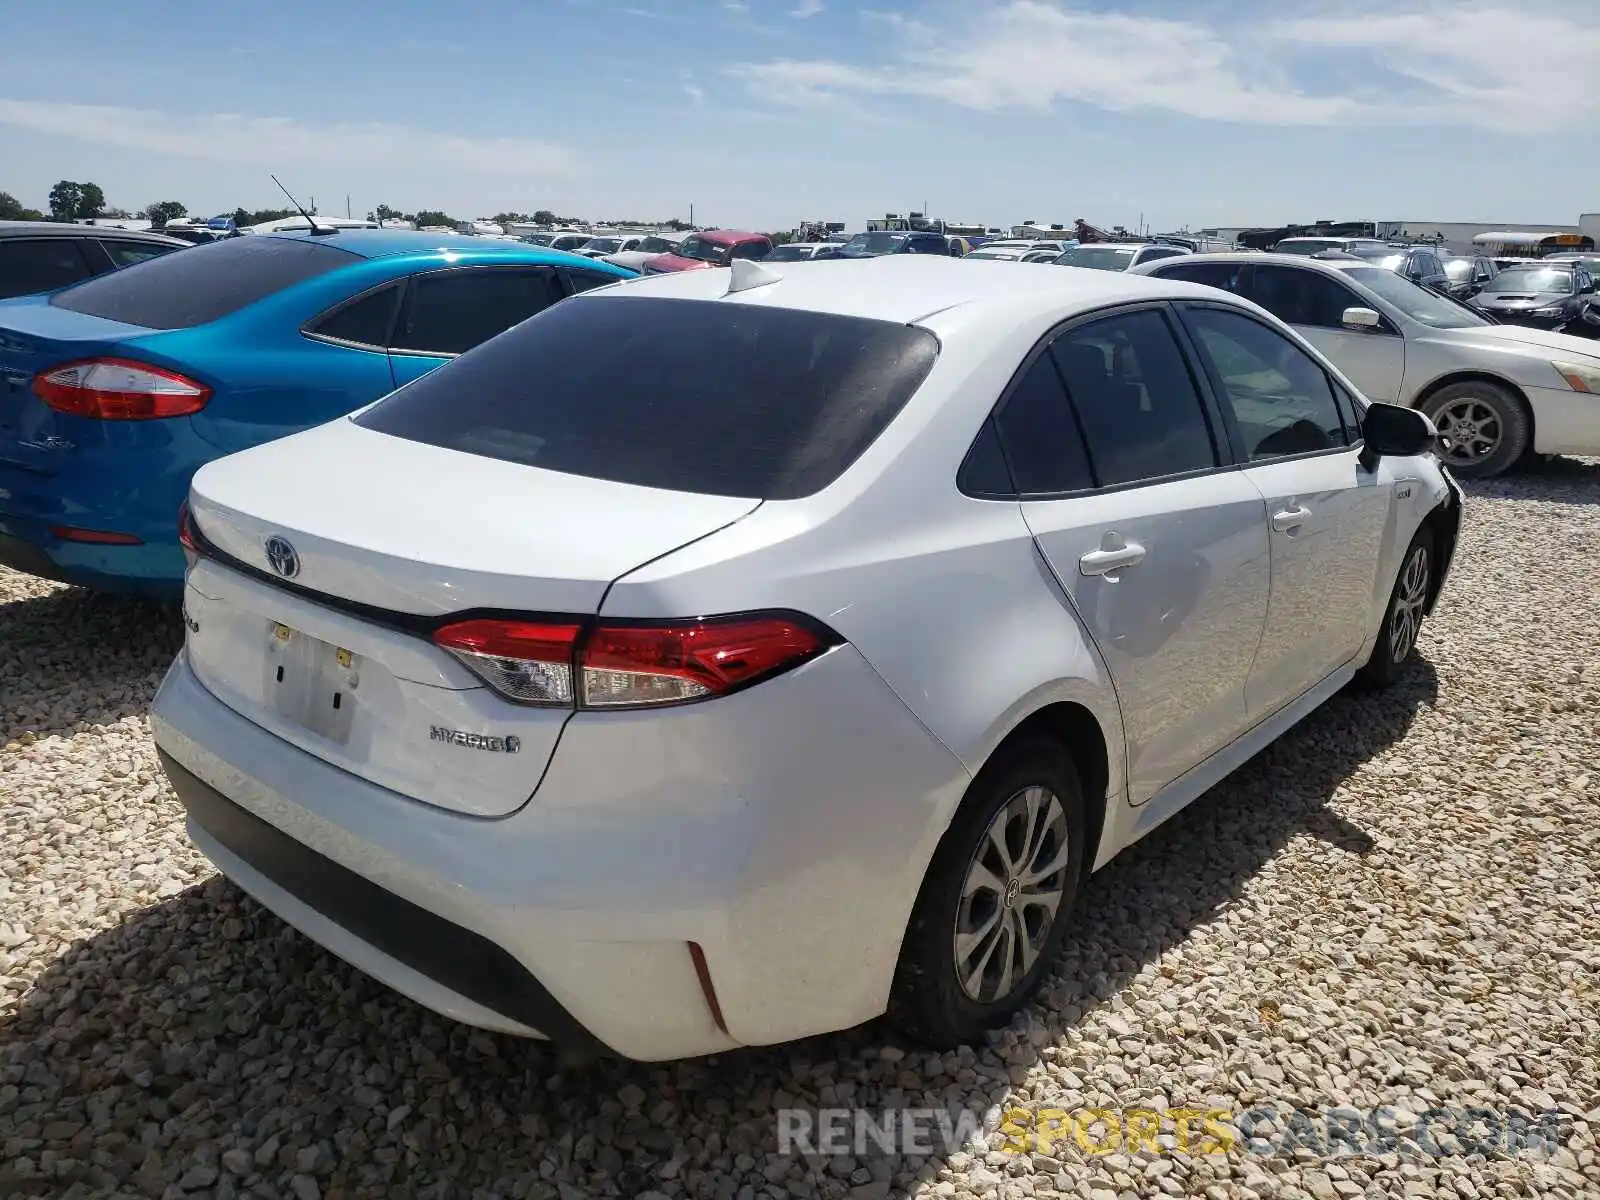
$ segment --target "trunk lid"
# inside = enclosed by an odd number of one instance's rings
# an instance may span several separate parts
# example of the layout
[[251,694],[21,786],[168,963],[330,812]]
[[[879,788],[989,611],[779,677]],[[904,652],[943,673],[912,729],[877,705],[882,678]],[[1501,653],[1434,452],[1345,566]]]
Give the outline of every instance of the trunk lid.
[[[444,617],[476,610],[592,617],[614,579],[753,512],[759,501],[667,492],[546,471],[394,438],[342,420],[211,463],[196,475],[189,504],[202,538],[250,571],[203,559],[191,572],[185,597],[188,656],[197,676],[225,705],[304,751],[378,784],[430,804],[486,817],[510,813],[531,796],[572,710],[512,705],[427,637]],[[278,568],[293,568],[286,580],[268,555],[268,539],[276,539]]]
[[57,412],[46,405],[32,390],[32,380],[39,372],[79,359],[117,352],[126,340],[152,333],[148,329],[52,307],[44,297],[32,296],[0,302],[0,467],[17,467],[40,474],[53,474],[62,451],[105,436],[100,423]]

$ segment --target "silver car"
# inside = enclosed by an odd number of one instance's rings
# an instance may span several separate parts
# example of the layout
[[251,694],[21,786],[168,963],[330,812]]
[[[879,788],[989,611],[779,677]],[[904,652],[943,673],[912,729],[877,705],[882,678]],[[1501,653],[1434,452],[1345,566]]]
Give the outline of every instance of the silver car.
[[1185,247],[1158,243],[1082,243],[1067,249],[1054,261],[1058,265],[1109,271],[1126,271],[1150,262],[1189,256],[1193,253]]
[[1256,253],[1205,256],[1139,266],[1135,273],[1203,284],[1250,299],[1283,320],[1336,364],[1369,399],[1418,408],[1434,420],[1444,438],[1444,461],[1462,477],[1499,475],[1532,453],[1600,454],[1600,343],[1569,335],[1493,322],[1465,304],[1419,286],[1373,262]]
[[1011,1017],[1050,972],[1083,882],[1353,680],[1382,686],[1402,672],[1452,563],[1462,506],[1421,413],[1365,401],[1314,349],[1255,305],[1196,284],[896,254],[858,262],[749,262],[584,291],[345,419],[211,463],[195,476],[186,517],[185,645],[153,703],[153,736],[199,847],[238,885],[335,953],[442,1013],[494,1030],[572,1040],[652,1061],[778,1042],[855,1025],[883,1013],[933,1046],[968,1042]]

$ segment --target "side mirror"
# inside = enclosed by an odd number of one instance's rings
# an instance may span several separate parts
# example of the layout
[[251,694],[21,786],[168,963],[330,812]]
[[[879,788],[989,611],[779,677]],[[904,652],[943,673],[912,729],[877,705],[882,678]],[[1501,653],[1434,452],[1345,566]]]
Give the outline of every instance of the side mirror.
[[1439,446],[1439,434],[1432,420],[1417,410],[1394,404],[1374,403],[1368,407],[1362,423],[1363,449],[1361,455],[1362,465],[1371,470],[1381,457],[1408,457],[1424,453]]
[[1364,307],[1349,307],[1343,311],[1341,320],[1343,325],[1348,328],[1359,329],[1377,329],[1382,327],[1382,315],[1375,310]]

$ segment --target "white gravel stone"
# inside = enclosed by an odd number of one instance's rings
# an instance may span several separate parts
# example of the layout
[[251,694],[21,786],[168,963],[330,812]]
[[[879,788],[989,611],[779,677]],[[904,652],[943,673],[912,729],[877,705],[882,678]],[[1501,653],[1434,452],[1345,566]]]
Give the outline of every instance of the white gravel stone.
[[[224,882],[191,846],[150,744],[144,710],[181,637],[174,607],[96,597],[0,571],[0,1195],[286,1197],[311,1200],[404,1194],[554,1200],[602,1196],[726,1200],[1190,1196],[1560,1198],[1600,1193],[1600,566],[1600,463],[1553,459],[1507,480],[1471,487],[1466,538],[1444,603],[1425,628],[1418,667],[1391,694],[1340,697],[1086,885],[1078,926],[1044,998],[985,1046],[937,1055],[892,1041],[878,1028],[698,1062],[641,1066],[575,1061],[544,1046],[480,1034],[431,1015],[323,952]],[[1375,1158],[1083,1152],[1071,1136],[1020,1158],[1005,1150],[998,1115],[1027,1105],[1250,1109],[1330,1108],[1560,1107],[1567,1124],[1553,1159],[1424,1158],[1410,1140]],[[774,1109],[783,1105],[992,1110],[991,1140],[921,1158],[778,1156]]]

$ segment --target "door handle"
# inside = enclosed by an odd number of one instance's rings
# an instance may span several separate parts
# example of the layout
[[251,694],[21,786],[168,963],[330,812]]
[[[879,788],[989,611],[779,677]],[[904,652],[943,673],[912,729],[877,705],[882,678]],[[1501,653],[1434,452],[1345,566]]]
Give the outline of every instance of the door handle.
[[1106,576],[1139,563],[1146,555],[1145,547],[1136,543],[1128,543],[1121,547],[1088,552],[1080,557],[1080,572],[1086,576]]
[[1281,532],[1290,532],[1303,525],[1310,516],[1310,511],[1301,505],[1291,509],[1283,510],[1273,514],[1271,519],[1273,530]]

